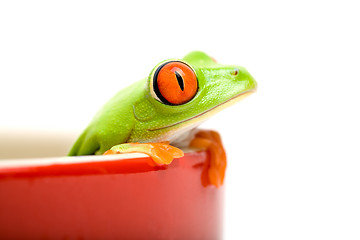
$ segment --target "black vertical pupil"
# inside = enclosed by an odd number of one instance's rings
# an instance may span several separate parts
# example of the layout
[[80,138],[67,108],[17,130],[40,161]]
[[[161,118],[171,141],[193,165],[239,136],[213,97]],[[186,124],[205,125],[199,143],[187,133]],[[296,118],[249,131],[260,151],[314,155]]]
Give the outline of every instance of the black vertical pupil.
[[184,91],[184,81],[180,73],[176,71],[175,70],[175,74],[179,85],[182,91]]

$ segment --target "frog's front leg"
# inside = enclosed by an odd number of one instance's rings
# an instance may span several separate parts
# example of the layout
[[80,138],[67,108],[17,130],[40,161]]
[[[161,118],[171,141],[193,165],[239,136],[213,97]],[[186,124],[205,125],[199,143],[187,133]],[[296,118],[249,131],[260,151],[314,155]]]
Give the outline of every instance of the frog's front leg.
[[161,165],[165,164],[166,165],[170,164],[174,158],[179,158],[184,155],[183,151],[178,148],[172,146],[167,142],[162,142],[160,143],[125,143],[114,146],[109,150],[104,153],[106,155],[110,154],[129,153],[143,153],[149,155],[153,160],[156,164]]
[[204,169],[202,175],[202,183],[205,187],[211,184],[219,188],[223,184],[225,175],[226,166],[227,164],[226,159],[226,155],[219,133],[211,130],[198,130],[193,139],[190,143],[190,147],[208,150],[209,154],[209,161],[205,162]]

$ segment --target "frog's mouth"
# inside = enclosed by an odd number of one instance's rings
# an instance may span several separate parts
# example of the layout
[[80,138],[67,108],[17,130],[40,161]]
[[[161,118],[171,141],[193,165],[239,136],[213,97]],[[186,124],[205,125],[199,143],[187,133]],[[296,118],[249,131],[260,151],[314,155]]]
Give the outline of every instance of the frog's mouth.
[[148,129],[150,131],[154,131],[172,127],[185,123],[195,123],[200,122],[206,119],[225,108],[243,99],[253,93],[256,92],[256,89],[252,89],[239,94],[218,105],[203,112],[190,118],[168,125],[156,128]]

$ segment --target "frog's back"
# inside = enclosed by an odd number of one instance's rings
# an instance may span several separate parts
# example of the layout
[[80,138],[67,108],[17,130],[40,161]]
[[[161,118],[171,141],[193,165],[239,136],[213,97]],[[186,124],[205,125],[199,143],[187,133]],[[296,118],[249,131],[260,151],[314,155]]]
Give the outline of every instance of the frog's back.
[[144,79],[127,87],[120,91],[104,105],[104,106],[95,116],[92,121],[76,142],[69,153],[70,156],[83,155],[101,154],[115,145],[126,142],[134,126],[133,103],[144,94],[144,88],[145,86]]

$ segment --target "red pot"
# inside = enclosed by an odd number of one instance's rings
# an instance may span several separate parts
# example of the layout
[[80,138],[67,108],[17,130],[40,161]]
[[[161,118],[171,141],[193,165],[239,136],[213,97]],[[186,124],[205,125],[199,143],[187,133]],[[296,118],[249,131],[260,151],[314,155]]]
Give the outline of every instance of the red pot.
[[204,187],[201,182],[201,174],[208,156],[206,152],[190,152],[180,159],[176,159],[168,166],[152,166],[148,164],[149,158],[139,154],[130,154],[106,156],[89,156],[81,157],[26,160],[0,160],[0,239],[220,239],[222,235],[222,223],[223,187],[217,188],[213,186]]

